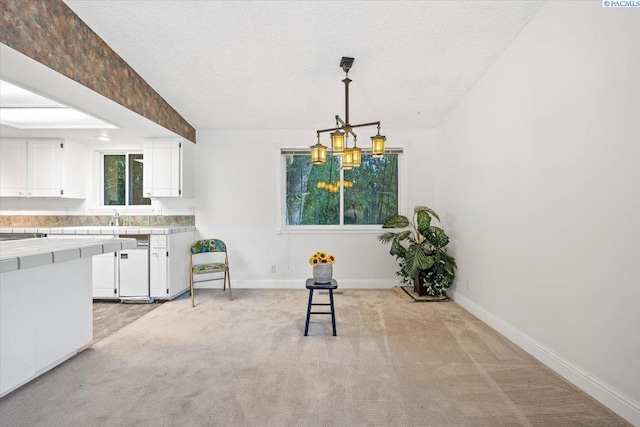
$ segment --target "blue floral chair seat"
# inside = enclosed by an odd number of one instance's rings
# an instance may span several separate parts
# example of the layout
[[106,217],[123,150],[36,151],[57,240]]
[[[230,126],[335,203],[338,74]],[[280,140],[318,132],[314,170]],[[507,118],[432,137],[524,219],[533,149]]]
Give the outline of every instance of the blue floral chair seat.
[[[217,280],[223,280],[223,290],[226,290],[227,282],[229,286],[229,297],[232,301],[232,294],[229,267],[228,256],[226,245],[222,240],[216,239],[197,240],[190,248],[191,255],[190,276],[190,289],[193,308],[195,306],[194,283]],[[224,262],[213,262],[197,263],[195,262],[201,255],[210,253],[224,253]],[[193,280],[195,275],[204,274],[209,274],[212,273],[224,273],[223,277],[210,278],[197,281]]]

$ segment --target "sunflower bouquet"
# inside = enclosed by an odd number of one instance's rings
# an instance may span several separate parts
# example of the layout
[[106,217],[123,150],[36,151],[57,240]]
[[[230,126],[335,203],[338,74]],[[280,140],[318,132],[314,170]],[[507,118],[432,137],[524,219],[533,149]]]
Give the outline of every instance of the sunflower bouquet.
[[335,257],[331,254],[319,251],[312,255],[309,260],[309,264],[313,265],[326,264],[334,264],[335,262]]

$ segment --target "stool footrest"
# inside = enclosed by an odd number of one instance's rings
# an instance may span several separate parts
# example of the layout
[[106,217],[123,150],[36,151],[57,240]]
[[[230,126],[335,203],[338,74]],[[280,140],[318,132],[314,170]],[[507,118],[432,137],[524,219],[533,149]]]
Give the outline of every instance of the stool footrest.
[[[304,335],[307,336],[309,325],[311,315],[330,315],[332,324],[333,336],[337,335],[336,331],[335,314],[333,295],[333,289],[337,289],[337,282],[333,279],[329,285],[330,286],[315,286],[314,279],[307,279],[306,288],[309,289],[309,296],[305,328]],[[313,303],[313,291],[316,289],[324,289],[328,291],[330,303]],[[320,312],[312,311],[312,306],[330,306],[330,311],[322,311]]]

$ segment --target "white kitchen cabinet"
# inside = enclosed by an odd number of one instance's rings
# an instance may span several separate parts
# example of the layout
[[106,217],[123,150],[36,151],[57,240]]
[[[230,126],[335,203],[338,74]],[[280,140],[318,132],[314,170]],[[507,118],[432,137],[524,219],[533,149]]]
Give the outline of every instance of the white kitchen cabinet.
[[117,260],[118,252],[93,256],[92,260],[93,266],[92,272],[93,298],[118,298],[117,266]]
[[169,252],[167,246],[167,235],[152,235],[150,238],[150,259],[149,263],[150,267],[150,296],[157,298],[168,298],[169,293],[168,278],[168,264]]
[[[136,248],[127,249],[106,255],[93,256],[92,286],[94,299],[145,299],[149,297],[149,265],[148,261],[149,253],[147,246],[143,245]],[[124,235],[124,239],[130,236]]]
[[[96,255],[92,257],[92,297],[95,299],[119,299],[119,267],[118,258],[120,251],[116,251],[109,253]],[[50,234],[45,238],[50,239],[66,239],[71,238],[80,239],[87,239],[96,238],[97,235],[87,234],[80,235],[72,234]],[[117,237],[114,235],[98,235],[104,239],[111,239]]]
[[151,297],[163,299],[172,299],[188,290],[189,283],[190,254],[189,249],[194,240],[194,232],[186,232],[166,235],[150,235],[150,293]]
[[64,148],[64,143],[59,140],[27,140],[27,197],[59,197],[63,195],[62,152]]
[[[144,236],[138,236],[138,247],[107,254],[92,256],[92,282],[94,299],[138,299],[147,296],[158,299],[172,299],[182,294],[189,289],[190,247],[194,241],[195,231],[186,231],[177,233],[148,235],[148,248]],[[91,234],[48,234],[48,239],[73,237],[77,239],[96,238]],[[118,237],[118,234],[109,235],[99,234],[102,239]],[[130,238],[134,235],[122,234],[121,238]],[[95,228],[92,232],[100,232]]]
[[59,139],[1,139],[0,144],[0,197],[53,197],[84,198],[84,182],[83,167],[84,163],[79,147],[75,144]]
[[145,141],[143,152],[144,161],[143,178],[143,195],[148,198],[177,197],[191,197],[191,183],[193,156],[193,143],[177,138],[158,138]]
[[0,142],[0,197],[25,197],[27,186],[27,147],[26,140],[2,139]]

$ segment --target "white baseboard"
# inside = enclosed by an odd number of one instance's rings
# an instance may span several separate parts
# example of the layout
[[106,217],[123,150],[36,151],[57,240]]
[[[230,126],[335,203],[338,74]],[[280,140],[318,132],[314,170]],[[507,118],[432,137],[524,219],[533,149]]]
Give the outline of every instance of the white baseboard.
[[5,396],[31,381],[62,363],[74,356],[79,352],[77,351],[73,351],[68,354],[60,358],[48,365],[42,368],[35,372],[35,374],[21,382],[6,390],[0,393],[0,398]]
[[[233,289],[305,289],[305,279],[298,280],[284,279],[282,280],[232,280],[232,285]],[[338,280],[338,287],[344,289],[390,289],[398,284],[388,280]],[[196,285],[196,289],[200,288],[203,289],[211,288],[216,289],[222,287],[222,282],[205,282],[200,285]]]
[[621,392],[592,374],[559,355],[549,348],[538,342],[503,320],[484,309],[460,293],[451,292],[451,298],[459,305],[520,347],[528,353],[563,377],[635,426],[640,426],[640,403]]

